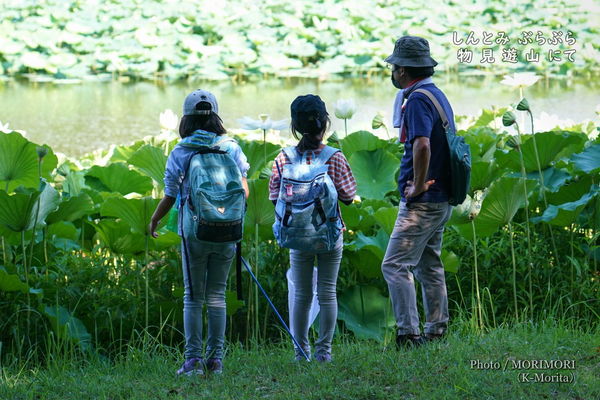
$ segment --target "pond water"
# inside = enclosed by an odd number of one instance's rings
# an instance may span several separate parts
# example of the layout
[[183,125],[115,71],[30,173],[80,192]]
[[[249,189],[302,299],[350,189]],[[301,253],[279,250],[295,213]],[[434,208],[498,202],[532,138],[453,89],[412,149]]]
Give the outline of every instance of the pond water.
[[[201,87],[214,92],[218,99],[222,118],[229,129],[239,128],[238,118],[245,116],[256,118],[263,113],[269,114],[274,120],[289,118],[289,104],[299,94],[314,93],[320,95],[326,103],[331,116],[333,130],[343,130],[343,122],[333,116],[333,104],[339,98],[353,98],[357,104],[357,113],[348,123],[350,131],[371,128],[371,120],[379,110],[384,113],[386,124],[390,124],[392,104],[396,91],[387,78],[378,77],[374,80],[350,79],[342,81],[321,82],[309,80],[267,80],[254,83],[237,84],[213,82],[165,85],[150,83],[85,83],[77,85],[30,84],[11,81],[0,83],[0,122],[11,124],[9,128],[24,130],[31,141],[48,144],[56,151],[75,156],[114,144],[124,144],[146,136],[160,133],[159,113],[170,108],[180,117],[182,101],[191,90]],[[535,116],[543,111],[563,119],[578,121],[596,118],[595,109],[600,102],[599,83],[595,81],[574,83],[562,80],[544,80],[525,90],[525,96],[529,101]],[[433,80],[444,90],[451,102],[457,115],[477,115],[481,109],[493,106],[503,107],[518,100],[518,90],[499,84],[500,78],[462,78],[436,75]]]

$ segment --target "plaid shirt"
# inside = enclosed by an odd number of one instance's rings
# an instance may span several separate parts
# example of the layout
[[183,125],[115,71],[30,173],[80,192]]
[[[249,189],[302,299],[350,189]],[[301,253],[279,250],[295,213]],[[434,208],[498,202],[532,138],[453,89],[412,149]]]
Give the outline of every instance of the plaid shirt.
[[[345,157],[341,151],[337,151],[326,163],[328,166],[328,174],[331,178],[338,193],[338,199],[344,201],[350,201],[354,199],[356,192],[356,182],[349,165]],[[281,180],[275,161],[272,167],[272,173],[269,184],[269,199],[274,200],[278,199]],[[290,160],[282,150],[275,160],[283,170],[285,164],[290,164]],[[322,147],[313,151],[316,155],[320,154]],[[312,158],[311,153],[306,157],[309,164]]]

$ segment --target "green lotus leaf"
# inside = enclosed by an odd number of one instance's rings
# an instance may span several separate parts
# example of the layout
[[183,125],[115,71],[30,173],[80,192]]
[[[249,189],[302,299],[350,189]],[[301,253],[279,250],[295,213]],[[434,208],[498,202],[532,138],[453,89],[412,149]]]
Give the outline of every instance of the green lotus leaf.
[[573,181],[563,185],[554,193],[547,193],[546,195],[548,203],[556,205],[577,201],[585,194],[589,192],[593,181],[592,175],[584,175]]
[[340,202],[340,208],[342,216],[344,223],[349,230],[356,230],[361,219],[361,213],[359,208],[356,204],[346,205]]
[[[500,227],[510,222],[518,210],[524,206],[526,201],[523,184],[524,178],[506,177],[502,177],[494,182],[490,187],[483,200],[480,211],[475,220],[476,233],[478,237],[483,237],[491,235],[497,231]],[[462,235],[468,239],[472,239],[473,235],[471,224],[457,225],[457,227]],[[531,195],[536,186],[534,181],[529,180],[525,180],[527,187],[527,196]]]
[[[250,168],[247,175],[248,179],[254,179],[259,178],[260,173],[265,167],[270,169],[275,158],[281,149],[281,147],[268,142],[264,144],[260,141],[247,141],[238,139],[238,142],[243,152],[246,156],[250,165]],[[266,149],[266,163],[265,160],[265,147]]]
[[0,223],[14,232],[20,232],[32,229],[34,224],[39,225],[43,224],[48,214],[56,209],[58,205],[59,199],[57,192],[52,186],[44,182],[40,191],[19,187],[13,195],[9,195],[7,192],[0,190]]
[[28,226],[31,222],[34,206],[41,193],[38,191],[31,189],[21,189],[20,187],[19,191],[11,195],[0,189],[0,224],[15,232],[21,232],[27,229]]
[[128,224],[133,232],[145,235],[149,235],[147,227],[150,222],[151,217],[155,210],[160,200],[149,197],[145,197],[140,199],[128,199],[121,197],[109,197],[102,205],[100,211],[101,215],[119,218]]
[[398,215],[398,207],[387,207],[378,209],[375,213],[374,217],[377,222],[383,229],[388,236],[391,235],[393,229]]
[[31,188],[37,188],[39,184],[38,162],[37,155],[34,144],[30,142],[17,132],[13,132],[6,134],[0,134],[0,188],[5,189],[10,192],[18,186],[23,186]]
[[374,151],[369,151],[363,150],[355,152],[350,158],[349,162],[357,183],[357,192],[362,198],[379,199],[384,198],[387,193],[396,189],[395,175],[399,168],[399,159],[386,150],[380,148]]
[[83,194],[63,200],[59,205],[58,210],[48,215],[47,222],[50,224],[60,221],[67,221],[71,222],[90,214],[94,211],[94,203],[88,194],[83,193]]
[[446,250],[447,249],[442,249],[441,257],[444,268],[445,271],[453,273],[457,273],[460,265],[460,260],[458,256],[454,252]]
[[274,213],[275,213],[273,203],[268,199],[269,193],[268,185],[270,181],[263,179],[252,179],[247,181],[251,193],[247,200],[247,210],[245,218],[245,229],[247,238],[254,238],[255,230],[255,226],[258,225],[260,237],[264,240],[273,238],[272,227],[275,220]]
[[143,175],[136,171],[129,169],[125,163],[115,163],[106,167],[94,166],[87,171],[86,176],[86,184],[95,189],[100,191],[115,192],[125,195],[133,192],[138,193],[143,195],[152,190],[152,179]]
[[61,306],[42,306],[43,313],[48,318],[55,333],[62,339],[66,339],[76,344],[84,351],[91,351],[92,349],[91,336],[82,322],[71,314],[68,310]]
[[548,207],[540,217],[532,218],[532,222],[537,223],[542,221],[550,224],[564,227],[569,226],[575,221],[581,212],[590,202],[592,200],[600,194],[600,190],[598,189],[598,185],[594,185],[591,189],[591,191],[583,195],[579,200],[558,205],[549,205]]
[[63,183],[63,192],[68,194],[73,197],[80,195],[83,189],[88,187],[85,182],[85,176],[84,172],[80,171],[70,171],[67,175]]
[[47,237],[52,241],[58,238],[67,239],[73,241],[77,241],[79,236],[79,232],[75,226],[72,222],[63,221],[59,221],[48,225],[47,232]]
[[238,300],[237,298],[237,294],[236,292],[227,290],[225,294],[226,306],[226,314],[229,316],[233,315],[246,304],[243,300]]
[[600,169],[600,144],[593,144],[588,147],[582,152],[578,154],[574,154],[571,158],[571,161],[577,171],[582,171],[589,174],[593,174],[597,173]]
[[29,286],[24,282],[21,281],[18,275],[13,274],[9,274],[4,268],[0,268],[0,292],[12,292],[19,291],[26,294],[29,290]]
[[379,341],[383,340],[386,329],[393,326],[395,322],[389,299],[383,296],[376,287],[369,286],[353,286],[341,294],[338,301],[339,306],[338,319],[344,321],[346,327],[353,332],[358,339],[373,339]]
[[384,228],[377,231],[376,236],[367,236],[360,232],[357,234],[356,239],[352,244],[358,250],[362,249],[369,250],[377,259],[373,261],[380,265],[384,257],[386,252],[389,239],[389,235],[385,232]]
[[[555,192],[559,190],[571,177],[569,173],[564,170],[555,168],[553,167],[549,167],[542,171],[542,176],[544,181],[544,185],[547,190],[551,192]],[[540,181],[540,186],[541,184],[539,172],[531,172],[527,174],[527,179],[534,179]]]
[[132,144],[115,146],[112,150],[112,153],[110,157],[110,162],[112,163],[123,162],[127,162],[133,155],[137,151],[146,143],[142,140],[138,140]]
[[481,114],[475,122],[473,127],[485,127],[495,119],[503,115],[507,111],[507,107],[493,110],[485,109],[481,110]]
[[167,158],[162,149],[151,145],[145,145],[140,148],[129,158],[128,162],[141,170],[146,175],[150,177],[162,187],[164,187],[164,177]]
[[459,205],[453,207],[452,213],[451,217],[447,223],[448,226],[452,225],[469,224],[476,214],[478,210],[475,209],[476,205],[475,203],[469,195],[467,195],[464,202]]
[[145,248],[145,238],[143,234],[136,233],[132,233],[129,224],[122,220],[118,221],[110,219],[104,219],[95,224],[94,227],[99,240],[114,253],[119,254],[135,254],[143,252]]
[[41,192],[32,210],[30,222],[26,229],[31,229],[35,226],[45,225],[46,218],[59,207],[60,197],[55,188],[46,182],[42,182],[41,189],[40,187]]
[[344,257],[347,257],[350,266],[360,272],[365,277],[370,279],[373,278],[382,278],[381,265],[381,261],[370,251],[366,249],[355,251],[348,251],[344,253]]
[[165,232],[160,234],[157,238],[151,238],[149,245],[150,245],[150,249],[159,251],[164,250],[170,248],[174,246],[179,246],[181,242],[181,238],[177,233],[171,232]]
[[472,164],[470,182],[470,188],[471,192],[478,190],[483,190],[489,187],[490,184],[501,174],[501,170],[495,162],[477,161]]
[[367,131],[358,131],[350,134],[341,141],[342,148],[345,156],[349,159],[356,151],[374,151],[378,149],[386,149],[390,147],[390,144]]
[[[563,157],[567,151],[575,151],[583,144],[585,140],[581,135],[577,135],[567,132],[550,131],[550,132],[535,133],[535,143],[537,147],[541,170],[548,168],[559,156]],[[523,161],[527,172],[538,171],[538,166],[535,154],[534,139],[530,136],[523,136],[524,143],[521,146],[523,154]],[[513,171],[520,171],[521,166],[518,151],[518,149],[507,151],[498,150],[495,154],[498,165]]]

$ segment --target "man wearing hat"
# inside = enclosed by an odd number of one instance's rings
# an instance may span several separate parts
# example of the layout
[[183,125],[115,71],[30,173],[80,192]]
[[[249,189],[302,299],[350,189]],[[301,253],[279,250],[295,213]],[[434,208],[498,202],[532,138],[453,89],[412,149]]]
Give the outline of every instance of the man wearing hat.
[[[446,333],[448,318],[448,305],[443,264],[440,257],[444,227],[452,212],[452,207],[448,204],[450,177],[449,150],[441,117],[432,101],[427,95],[416,90],[423,89],[433,95],[444,111],[450,123],[454,125],[452,109],[445,95],[434,84],[431,77],[437,62],[431,57],[427,40],[412,36],[403,36],[396,41],[394,51],[385,61],[391,65],[393,85],[400,90],[396,97],[394,105],[394,127],[399,128],[399,140],[405,145],[398,182],[401,199],[397,218],[382,265],[382,271],[388,285],[397,324],[397,335],[396,342],[399,347],[420,345],[429,340],[440,338]],[[425,314],[424,335],[421,334],[413,275],[421,284]]]

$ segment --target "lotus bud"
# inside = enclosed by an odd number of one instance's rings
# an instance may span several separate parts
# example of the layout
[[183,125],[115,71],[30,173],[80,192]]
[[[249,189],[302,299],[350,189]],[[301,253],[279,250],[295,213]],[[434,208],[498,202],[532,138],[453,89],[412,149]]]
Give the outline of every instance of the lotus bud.
[[353,99],[340,99],[335,103],[334,108],[334,112],[336,117],[340,119],[351,119],[356,111],[356,105]]
[[36,150],[39,160],[41,160],[46,156],[48,152],[48,148],[44,146],[36,146]]
[[516,108],[517,110],[522,111],[530,111],[530,108],[528,102],[524,97],[518,104]]
[[378,112],[375,116],[372,121],[372,129],[377,129],[383,126],[385,126],[384,119],[384,118],[381,112]]
[[516,123],[516,118],[513,112],[509,111],[508,111],[503,115],[502,120],[503,125],[507,127],[510,126],[511,126]]

